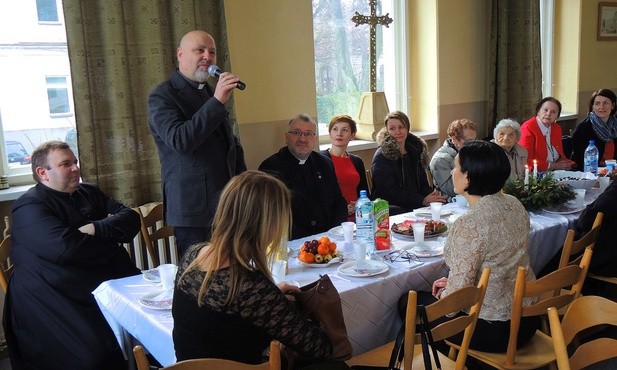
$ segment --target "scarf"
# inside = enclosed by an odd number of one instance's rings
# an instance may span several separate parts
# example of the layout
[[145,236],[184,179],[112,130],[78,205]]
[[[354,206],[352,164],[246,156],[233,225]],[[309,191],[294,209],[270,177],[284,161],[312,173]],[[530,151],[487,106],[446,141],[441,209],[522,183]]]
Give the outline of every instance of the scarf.
[[604,142],[607,142],[617,138],[617,118],[614,116],[609,116],[608,120],[605,124],[595,113],[591,112],[590,111],[589,116],[593,130],[598,137],[600,139]]

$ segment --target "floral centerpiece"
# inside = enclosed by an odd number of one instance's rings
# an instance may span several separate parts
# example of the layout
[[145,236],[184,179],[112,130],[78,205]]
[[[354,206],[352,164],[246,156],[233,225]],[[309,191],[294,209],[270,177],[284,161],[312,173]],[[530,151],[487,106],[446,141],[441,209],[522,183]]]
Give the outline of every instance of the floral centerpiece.
[[574,190],[569,185],[561,184],[553,178],[552,172],[548,172],[538,178],[530,176],[526,185],[524,180],[515,180],[509,179],[505,184],[503,188],[503,192],[511,195],[519,199],[527,211],[537,211],[544,208],[557,206],[575,198]]

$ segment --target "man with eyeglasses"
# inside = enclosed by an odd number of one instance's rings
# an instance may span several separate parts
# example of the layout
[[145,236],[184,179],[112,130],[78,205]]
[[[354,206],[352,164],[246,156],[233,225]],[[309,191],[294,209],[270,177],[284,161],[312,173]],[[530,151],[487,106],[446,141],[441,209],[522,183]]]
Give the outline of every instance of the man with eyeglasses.
[[51,141],[42,144],[33,151],[31,158],[33,176],[37,184],[16,200],[12,205],[11,258],[14,265],[5,302],[3,323],[13,369],[125,369],[127,364],[114,334],[95,301],[92,291],[104,281],[138,274],[139,270],[133,264],[125,248],[120,243],[131,242],[140,229],[140,218],[136,212],[104,194],[97,186],[80,182],[80,170],[77,159],[67,143],[59,141]]
[[292,206],[293,223],[291,239],[296,239],[324,232],[346,221],[347,215],[347,205],[339,187],[331,160],[313,151],[317,140],[317,125],[311,117],[305,114],[299,114],[291,119],[288,124],[288,129],[285,135],[287,145],[261,163],[259,170],[273,174],[285,182],[293,193]]

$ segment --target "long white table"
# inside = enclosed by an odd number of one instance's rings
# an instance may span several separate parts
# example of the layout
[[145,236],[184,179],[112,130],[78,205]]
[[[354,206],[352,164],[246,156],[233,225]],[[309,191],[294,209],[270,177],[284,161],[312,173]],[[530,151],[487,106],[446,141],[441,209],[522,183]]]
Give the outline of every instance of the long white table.
[[[340,294],[345,322],[355,355],[379,346],[393,339],[400,324],[397,311],[397,303],[400,295],[411,289],[418,290],[430,290],[432,282],[440,277],[447,275],[447,269],[441,257],[421,258],[423,264],[410,269],[397,263],[384,274],[371,277],[359,278],[337,275],[337,264],[326,268],[309,268],[300,266],[295,257],[289,260],[289,274],[286,280],[304,285],[316,280],[320,274],[326,273],[333,276],[332,280]],[[140,306],[139,299],[145,294],[160,290],[160,285],[145,281],[141,275],[103,282],[93,293],[102,311],[117,337],[127,356],[131,357],[132,337],[141,343],[164,366],[175,363],[175,353],[172,338],[173,320],[170,311],[160,311]],[[539,212],[530,214],[531,226],[529,237],[529,250],[532,267],[537,272],[554,256],[562,245],[567,231],[580,214],[559,215]],[[468,211],[453,204],[446,204],[443,209],[456,215]],[[297,250],[303,241],[319,237],[315,236],[289,242],[290,249]],[[394,248],[401,248],[412,241],[396,238],[392,238]],[[410,213],[391,217],[391,222],[399,222],[411,216]],[[597,192],[592,191],[587,195],[586,202],[590,202],[597,197]]]

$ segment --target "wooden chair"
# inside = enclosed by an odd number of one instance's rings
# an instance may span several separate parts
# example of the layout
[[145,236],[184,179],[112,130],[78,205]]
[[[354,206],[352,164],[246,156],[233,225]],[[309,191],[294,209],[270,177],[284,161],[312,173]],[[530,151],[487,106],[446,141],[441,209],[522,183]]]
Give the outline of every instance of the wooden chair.
[[[571,229],[567,233],[562,252],[559,265],[561,267],[567,264],[575,264],[580,260],[581,256],[570,261],[571,256],[578,254],[585,248],[588,247],[594,248],[603,220],[603,213],[598,211],[591,230],[581,238],[575,241],[574,240],[575,231]],[[587,278],[594,279],[617,285],[617,277],[604,276],[591,273],[588,273]]]
[[173,227],[168,225],[164,225],[163,220],[163,203],[157,203],[145,216],[141,206],[136,208],[141,220],[141,231],[151,262],[151,267],[156,268],[162,263],[178,263],[172,259],[177,253],[175,242],[173,235]]
[[560,370],[581,369],[601,361],[617,357],[617,339],[609,338],[596,338],[576,347],[571,355],[568,354],[568,348],[582,337],[578,335],[585,330],[596,326],[605,325],[617,326],[617,303],[598,296],[585,296],[577,299],[571,304],[560,323],[558,311],[555,307],[548,308],[548,313],[557,365]]
[[582,255],[573,260],[569,259],[574,255],[580,254],[587,246],[593,250],[603,221],[603,212],[598,212],[590,231],[576,241],[574,240],[575,232],[573,229],[569,229],[565,239],[559,264],[559,268],[563,267],[569,264],[579,264]]
[[[452,351],[448,357],[439,353],[442,369],[454,369],[458,370],[465,369],[466,351],[469,345],[488,284],[490,269],[486,268],[483,271],[477,287],[467,287],[456,291],[426,307],[428,319],[431,322],[450,313],[455,313],[469,308],[469,315],[455,318],[438,325],[431,330],[434,340],[438,341],[464,331],[461,349],[457,355]],[[408,303],[406,315],[406,328],[403,349],[404,353],[403,364],[403,369],[424,369],[423,355],[420,340],[420,334],[415,333],[416,323],[420,321],[417,312],[417,295],[416,291],[410,291],[408,297]],[[347,365],[387,366],[394,346],[394,341],[381,347],[354,357],[347,361]]]
[[373,183],[372,174],[370,169],[366,169],[365,171],[368,188],[368,193],[371,194],[372,194],[373,187]]
[[11,251],[11,236],[7,235],[0,244],[0,287],[6,295],[8,287],[8,280],[13,270],[13,266],[9,258]]
[[[270,343],[269,354],[269,361],[265,363],[257,365],[247,364],[224,359],[194,359],[181,361],[167,367],[159,368],[162,370],[215,370],[221,369],[232,370],[281,370],[280,345],[278,341],[274,340]],[[137,366],[137,370],[150,370],[151,368],[142,346],[136,345],[133,350]]]
[[[551,338],[538,329],[533,338],[522,347],[517,348],[517,337],[522,317],[541,316],[547,315],[547,308],[552,307],[561,308],[571,303],[579,294],[586,276],[593,251],[587,247],[579,265],[571,265],[561,268],[534,281],[525,281],[526,269],[522,267],[518,268],[515,284],[511,318],[509,342],[506,353],[492,353],[469,349],[468,355],[498,369],[536,369],[554,363],[555,359]],[[529,306],[523,306],[523,298],[541,297],[536,303]],[[556,290],[561,291],[559,295],[555,296],[551,293]],[[460,346],[448,342],[454,349]]]

